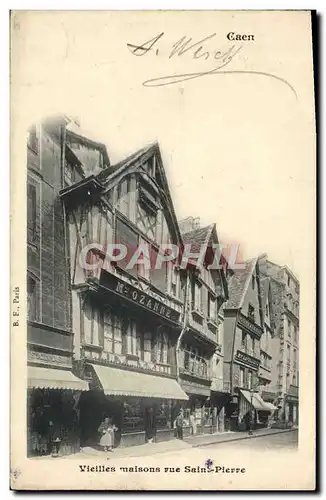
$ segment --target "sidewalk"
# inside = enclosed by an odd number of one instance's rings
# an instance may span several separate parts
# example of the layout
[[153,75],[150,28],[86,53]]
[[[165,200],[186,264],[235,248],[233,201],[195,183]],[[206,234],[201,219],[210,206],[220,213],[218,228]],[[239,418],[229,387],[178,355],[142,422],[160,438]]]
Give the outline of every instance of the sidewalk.
[[99,458],[106,456],[117,458],[128,457],[134,457],[147,456],[161,453],[172,452],[216,444],[224,443],[237,440],[252,439],[269,435],[278,434],[286,432],[293,432],[298,429],[293,428],[291,429],[261,429],[254,431],[253,435],[250,435],[246,432],[227,432],[216,434],[209,434],[197,436],[190,436],[181,441],[182,440],[175,439],[163,442],[150,444],[148,443],[132,447],[118,448],[112,453],[106,453],[90,448],[83,448],[80,454],[69,457],[72,458],[93,458],[96,456]]
[[287,429],[270,429],[264,428],[264,429],[253,430],[253,435],[249,435],[248,432],[227,432],[215,434],[209,434],[197,436],[190,436],[184,439],[185,442],[190,444],[194,447],[201,447],[213,444],[225,443],[226,442],[247,439],[251,439],[265,436],[269,435],[278,434],[286,432],[292,432],[298,429],[297,428]]
[[51,459],[55,460],[62,459],[77,459],[77,460],[97,458],[101,460],[108,457],[113,458],[135,457],[150,456],[162,453],[171,453],[183,450],[189,450],[193,448],[198,448],[216,444],[220,444],[240,440],[257,438],[270,435],[297,431],[297,427],[290,429],[261,429],[254,431],[253,435],[250,435],[246,432],[227,432],[215,434],[210,434],[195,436],[189,436],[183,440],[173,439],[172,440],[158,443],[148,443],[131,447],[121,448],[114,449],[114,452],[104,452],[90,447],[82,448],[80,453],[78,453],[57,458],[48,457],[35,457],[32,459]]

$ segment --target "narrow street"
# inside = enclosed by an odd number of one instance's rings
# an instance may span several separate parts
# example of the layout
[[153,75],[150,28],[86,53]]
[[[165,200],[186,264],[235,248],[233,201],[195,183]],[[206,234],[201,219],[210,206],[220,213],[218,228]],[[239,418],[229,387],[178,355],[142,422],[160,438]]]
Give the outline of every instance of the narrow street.
[[237,449],[241,449],[262,450],[274,449],[295,450],[298,445],[298,430],[295,431],[271,435],[269,436],[264,436],[248,439],[233,441],[227,443],[223,443],[208,445],[204,447],[207,449],[219,449],[217,450],[225,449],[230,450]]

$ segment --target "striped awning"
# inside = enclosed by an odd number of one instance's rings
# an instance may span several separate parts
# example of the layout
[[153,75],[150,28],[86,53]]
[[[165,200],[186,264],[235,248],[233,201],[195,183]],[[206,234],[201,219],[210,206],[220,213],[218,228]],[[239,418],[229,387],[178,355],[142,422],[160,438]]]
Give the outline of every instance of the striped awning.
[[87,382],[78,378],[69,370],[56,369],[36,366],[28,366],[28,388],[55,389],[66,389],[83,391],[87,391],[89,388]]
[[[241,396],[243,406],[249,407],[248,408],[248,412],[251,408],[251,407],[258,411],[270,411],[268,412],[274,411],[275,407],[269,403],[265,402],[257,392],[252,393],[248,390],[241,389],[240,391],[242,398]],[[241,406],[241,402],[240,400],[240,404]]]
[[93,368],[106,395],[142,397],[179,400],[188,400],[188,397],[176,380],[169,378],[126,370],[118,368],[110,367],[99,365],[91,365]]

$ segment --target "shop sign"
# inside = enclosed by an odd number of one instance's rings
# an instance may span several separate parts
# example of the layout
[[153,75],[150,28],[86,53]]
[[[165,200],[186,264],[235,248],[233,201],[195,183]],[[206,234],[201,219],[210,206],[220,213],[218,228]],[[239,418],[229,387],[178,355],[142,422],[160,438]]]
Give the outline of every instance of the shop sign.
[[158,315],[174,322],[179,322],[180,313],[162,303],[146,293],[131,285],[126,283],[110,273],[101,273],[101,285],[119,295]]
[[260,360],[254,358],[247,354],[243,352],[238,350],[235,357],[235,360],[250,366],[256,369],[258,369],[260,362]]
[[242,314],[240,314],[238,320],[239,326],[242,327],[247,330],[254,334],[259,338],[260,338],[263,332],[262,328]]

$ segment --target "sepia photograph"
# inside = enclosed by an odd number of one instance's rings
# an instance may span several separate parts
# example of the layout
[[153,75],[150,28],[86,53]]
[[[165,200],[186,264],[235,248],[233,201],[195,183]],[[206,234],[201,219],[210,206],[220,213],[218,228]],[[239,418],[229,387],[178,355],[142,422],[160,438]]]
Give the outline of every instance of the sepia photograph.
[[[11,16],[12,57],[12,246],[16,252],[11,277],[12,382],[11,387],[11,488],[20,490],[77,489],[102,490],[310,490],[314,489],[315,259],[315,136],[311,11],[162,11],[124,12],[14,11]],[[299,41],[284,42],[289,28],[302,35]]]

